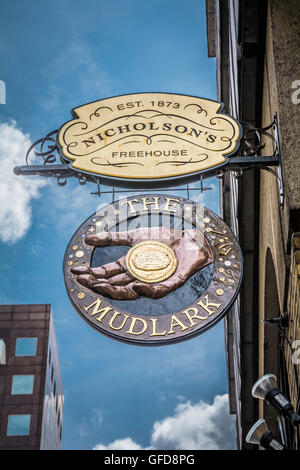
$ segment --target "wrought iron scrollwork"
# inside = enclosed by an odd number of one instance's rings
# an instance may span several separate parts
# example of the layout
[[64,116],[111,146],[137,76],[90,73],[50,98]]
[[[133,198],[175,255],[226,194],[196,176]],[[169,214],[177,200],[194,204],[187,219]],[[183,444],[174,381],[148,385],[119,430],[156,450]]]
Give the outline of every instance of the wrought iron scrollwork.
[[[29,157],[33,154],[40,159],[38,164],[51,164],[56,163],[58,158],[62,163],[66,163],[60,156],[58,147],[56,143],[56,137],[52,137],[57,135],[58,130],[52,131],[44,137],[39,139],[34,143],[31,146],[28,150],[26,154],[25,160],[27,165],[29,165]],[[47,148],[45,148],[47,144]]]
[[272,156],[277,156],[279,151],[279,146],[276,137],[272,133],[272,129],[274,130],[277,125],[277,118],[275,114],[273,122],[269,125],[263,128],[256,128],[252,126],[248,123],[242,121],[244,133],[240,144],[239,151],[239,155],[244,156],[261,156],[261,151],[265,148],[266,144],[262,142],[264,137],[272,141],[274,150]]
[[[39,139],[31,145],[26,154],[25,161],[29,171],[24,170],[26,174],[37,174],[40,176],[55,177],[59,186],[65,186],[69,177],[76,177],[80,185],[85,185],[87,181],[87,177],[69,168],[69,162],[62,157],[59,151],[59,148],[56,142],[56,138],[58,130],[53,130],[44,137]],[[18,167],[15,172],[19,175]],[[32,165],[32,159],[34,163]]]
[[83,175],[70,169],[69,171],[66,171],[62,174],[58,174],[56,175],[57,183],[60,186],[65,186],[67,183],[68,178],[73,177],[77,178],[79,184],[81,185],[85,185],[87,181],[87,178]]
[[[271,124],[263,128],[256,128],[245,122],[240,121],[243,124],[244,134],[239,147],[239,157],[230,158],[230,164],[229,168],[237,172],[237,177],[239,177],[238,171],[239,172],[257,167],[262,170],[267,171],[275,176],[278,180],[280,205],[283,205],[284,197],[284,189],[282,173],[280,148],[277,113],[275,113],[273,121]],[[268,156],[261,156],[261,152],[266,146],[266,142],[262,141],[267,138],[273,143],[273,154]],[[277,171],[271,168],[273,165],[279,169]]]

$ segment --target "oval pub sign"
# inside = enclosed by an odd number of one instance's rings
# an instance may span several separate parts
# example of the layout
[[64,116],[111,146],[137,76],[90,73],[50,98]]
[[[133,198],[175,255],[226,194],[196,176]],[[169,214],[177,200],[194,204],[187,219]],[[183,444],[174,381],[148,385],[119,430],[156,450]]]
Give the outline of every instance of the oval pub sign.
[[227,225],[214,213],[200,204],[188,199],[161,194],[133,196],[110,204],[88,218],[77,230],[68,244],[64,259],[64,274],[66,289],[72,304],[84,320],[95,329],[113,339],[137,345],[162,345],[186,340],[202,333],[222,319],[236,298],[242,278],[242,256],[237,240]]
[[118,96],[89,103],[71,110],[74,119],[62,125],[58,133],[57,141],[62,158],[70,160],[73,169],[85,173],[101,176],[102,180],[121,185],[131,183],[142,184],[159,181],[167,183],[193,177],[205,171],[225,165],[228,161],[228,156],[236,151],[241,135],[241,126],[235,119],[221,112],[223,105],[219,102],[197,97],[167,93],[138,93]]

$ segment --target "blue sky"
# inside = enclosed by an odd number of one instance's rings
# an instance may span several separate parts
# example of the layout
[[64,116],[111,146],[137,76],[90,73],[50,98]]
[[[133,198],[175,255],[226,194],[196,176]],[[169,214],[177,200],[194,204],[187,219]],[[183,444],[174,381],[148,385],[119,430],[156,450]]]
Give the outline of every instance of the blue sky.
[[[1,284],[0,304],[48,303],[52,305],[65,400],[62,449],[115,448],[119,446],[162,447],[168,445],[174,448],[186,445],[225,447],[234,446],[233,431],[227,439],[224,435],[233,422],[228,415],[227,397],[221,399],[227,392],[223,323],[194,339],[175,345],[156,348],[144,348],[123,344],[104,337],[81,320],[69,302],[64,286],[62,264],[65,248],[77,227],[101,205],[110,203],[109,196],[98,198],[89,194],[94,188],[89,185],[81,186],[71,181],[64,187],[57,186],[55,181],[12,176],[12,167],[21,163],[28,145],[70,119],[70,109],[94,100],[127,93],[156,91],[180,93],[216,99],[215,60],[207,58],[205,0],[112,0],[108,2],[101,0],[25,0],[2,0],[0,8],[0,79],[6,82],[6,104],[0,104],[0,148],[2,165],[6,173],[1,205]],[[218,213],[218,185],[214,179],[205,182],[214,189],[205,193],[202,200],[207,207]],[[200,419],[222,429],[215,431],[214,443],[200,443]],[[172,439],[163,429],[176,425],[179,433]],[[190,429],[190,441],[182,441],[183,429]],[[217,424],[217,415],[225,427]],[[192,422],[196,416],[198,425]]]

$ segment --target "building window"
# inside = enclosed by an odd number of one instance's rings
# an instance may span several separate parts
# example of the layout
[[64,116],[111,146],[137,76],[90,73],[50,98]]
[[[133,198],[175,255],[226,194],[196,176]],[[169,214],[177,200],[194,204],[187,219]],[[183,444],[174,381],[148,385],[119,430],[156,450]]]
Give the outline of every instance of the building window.
[[32,394],[33,392],[34,375],[13,375],[12,382],[12,388],[11,392],[13,395],[20,394]]
[[35,356],[36,352],[37,344],[37,338],[35,337],[29,337],[27,338],[17,338],[16,345],[16,356]]
[[14,436],[29,435],[30,431],[30,421],[31,415],[29,414],[23,415],[9,415],[8,418],[7,436]]

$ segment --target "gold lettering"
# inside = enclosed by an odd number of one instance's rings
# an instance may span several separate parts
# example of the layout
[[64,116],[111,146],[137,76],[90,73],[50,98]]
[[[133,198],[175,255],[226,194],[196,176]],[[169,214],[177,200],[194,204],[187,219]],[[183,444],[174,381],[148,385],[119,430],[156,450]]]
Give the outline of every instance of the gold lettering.
[[166,204],[164,208],[165,211],[174,212],[178,211],[177,210],[177,205],[174,206],[173,203],[179,203],[179,201],[178,199],[170,198],[166,197]]
[[122,206],[126,204],[130,207],[130,214],[133,214],[137,212],[133,207],[132,203],[135,202],[139,203],[137,199],[133,199],[131,200],[123,201],[120,205]]
[[[130,327],[128,331],[125,332],[127,333],[137,335],[139,335],[143,333],[147,330],[147,323],[144,319],[136,317],[132,317],[132,319]],[[134,327],[135,327],[137,321],[141,322],[143,325],[142,330],[140,331],[134,331]]]
[[172,315],[171,322],[170,331],[169,329],[168,334],[172,334],[176,332],[173,329],[174,327],[179,326],[183,332],[184,331],[189,328],[186,326],[178,319],[176,315]]
[[91,307],[92,308],[94,305],[94,309],[92,313],[91,312],[91,316],[93,316],[100,313],[101,315],[95,319],[100,322],[102,321],[102,320],[111,309],[112,311],[111,307],[107,307],[100,309],[99,308],[101,305],[101,299],[97,299],[97,300],[88,306],[83,308],[87,313]]
[[124,319],[121,325],[117,327],[113,326],[113,323],[117,316],[122,314],[118,313],[120,312],[114,311],[114,313],[109,322],[109,326],[114,330],[121,330],[124,326],[126,322],[130,315],[124,314]]
[[157,332],[156,327],[156,326],[158,319],[156,319],[150,318],[150,319],[152,322],[152,333],[148,336],[164,336],[166,334],[166,330],[165,330],[162,332]]
[[[219,303],[215,303],[209,302],[208,297],[208,295],[205,295],[203,299],[198,302],[198,306],[199,305],[207,312],[209,316],[216,312],[208,307],[213,307],[217,310],[223,304]],[[205,303],[202,301],[205,300]]]
[[155,206],[154,209],[159,209],[158,200],[159,202],[159,196],[155,196],[153,197],[154,201],[147,201],[148,198],[147,197],[143,197],[141,198],[143,202],[143,209],[144,211],[148,211],[149,210],[147,206],[148,205],[153,205]]
[[[202,316],[198,315],[198,309],[194,307],[191,307],[186,310],[182,311],[183,314],[185,314],[189,321],[191,325],[192,326],[198,325],[197,324],[197,322],[193,320],[195,319],[204,320],[208,319],[208,316]],[[190,314],[189,312],[191,311],[195,313],[194,314]]]

